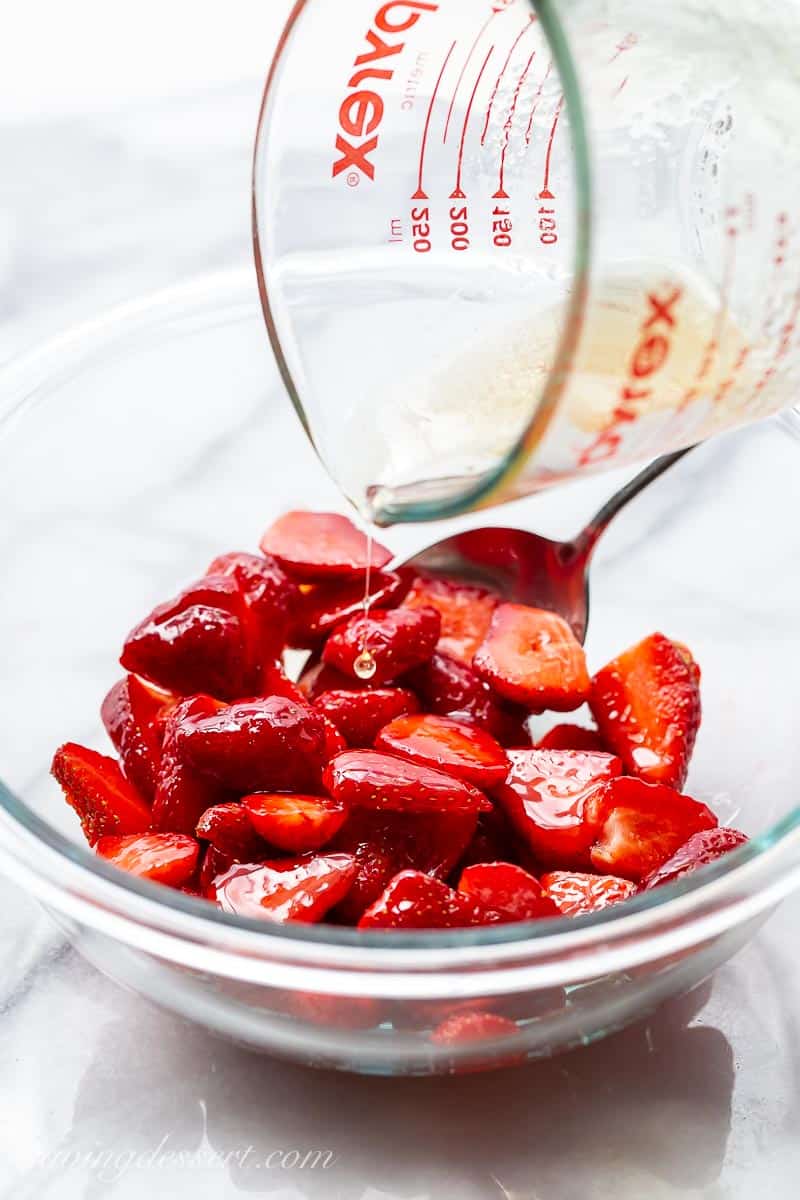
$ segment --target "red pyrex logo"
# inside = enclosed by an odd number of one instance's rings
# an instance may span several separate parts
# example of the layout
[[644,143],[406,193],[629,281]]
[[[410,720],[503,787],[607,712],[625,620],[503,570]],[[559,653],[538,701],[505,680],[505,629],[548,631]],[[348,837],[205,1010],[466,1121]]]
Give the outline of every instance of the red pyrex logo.
[[626,424],[635,422],[652,397],[654,389],[654,377],[662,370],[670,356],[677,320],[675,309],[683,297],[683,289],[675,286],[669,295],[660,297],[653,292],[647,295],[648,311],[640,331],[640,338],[630,361],[627,380],[623,386],[609,424],[580,455],[579,466],[591,466],[611,459],[618,453],[623,441],[622,431]]
[[406,46],[406,40],[398,37],[415,27],[423,12],[436,12],[440,4],[419,0],[391,0],[379,9],[366,36],[367,48],[354,60],[356,71],[347,84],[353,90],[342,102],[339,112],[340,131],[336,139],[336,150],[340,157],[334,162],[332,175],[335,179],[345,171],[351,187],[359,182],[362,175],[371,180],[375,179],[375,166],[371,159],[379,144],[379,128],[383,119],[385,106],[382,96],[374,87],[363,86],[371,82],[391,81],[395,73],[396,60]]

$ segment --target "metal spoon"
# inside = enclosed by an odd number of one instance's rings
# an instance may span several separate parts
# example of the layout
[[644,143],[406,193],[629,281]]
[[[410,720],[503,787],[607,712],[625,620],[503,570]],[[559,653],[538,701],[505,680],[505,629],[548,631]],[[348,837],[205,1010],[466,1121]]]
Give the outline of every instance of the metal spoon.
[[658,459],[640,473],[608,501],[575,539],[565,542],[557,542],[527,531],[498,527],[485,527],[460,533],[437,543],[409,560],[410,565],[426,573],[454,578],[491,587],[508,601],[548,609],[564,617],[582,644],[585,640],[589,617],[589,569],[596,546],[613,519],[640,493],[691,451],[691,447]]

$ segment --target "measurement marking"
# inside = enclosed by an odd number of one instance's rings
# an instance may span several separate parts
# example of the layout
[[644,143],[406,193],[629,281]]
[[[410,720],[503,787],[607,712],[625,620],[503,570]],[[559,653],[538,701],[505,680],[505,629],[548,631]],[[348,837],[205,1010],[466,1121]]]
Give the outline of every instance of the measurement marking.
[[555,198],[550,190],[550,180],[552,153],[557,129],[564,103],[564,96],[562,94],[555,111],[553,122],[550,134],[546,156],[544,181],[543,188],[538,197],[541,200],[551,200]]
[[739,213],[739,209],[731,206],[726,209],[725,218],[728,223],[726,230],[727,246],[722,283],[720,289],[720,306],[713,325],[711,338],[704,350],[704,354],[694,380],[682,397],[677,409],[678,416],[684,412],[692,402],[700,397],[700,386],[708,376],[721,348],[721,337],[728,314],[735,267],[737,238],[739,231],[735,223]]
[[608,61],[609,65],[613,63],[627,51],[633,49],[638,43],[639,39],[637,33],[631,32],[624,37],[621,43],[617,46],[616,51],[612,57]]
[[540,83],[534,98],[528,126],[526,132],[526,143],[529,147],[531,141],[534,119],[543,91],[545,85],[552,71],[554,61],[550,60],[544,75]]
[[773,357],[771,365],[767,368],[756,384],[753,394],[747,406],[748,411],[754,403],[778,372],[779,367],[782,361],[789,353],[800,316],[800,288],[795,292],[793,303],[787,319],[781,330],[781,339]]
[[509,199],[504,187],[506,159],[517,106],[521,90],[536,56],[536,50],[534,50],[529,59],[519,79],[513,98],[509,113],[504,129],[504,141],[501,154],[499,184],[498,191],[494,194],[493,199]]
[[454,40],[446,56],[435,85],[430,101],[426,118],[421,146],[419,164],[418,187],[411,199],[415,200],[427,200],[428,198],[423,188],[424,163],[430,126],[434,107],[443,77],[458,42]]
[[[734,207],[729,207],[726,212],[726,218],[729,223],[726,231],[728,251],[726,258],[723,278],[720,308],[714,325],[712,341],[716,354],[720,354],[722,347],[722,335],[727,321],[730,308],[730,300],[735,274],[735,269],[739,231],[736,221],[739,215],[739,210]],[[714,404],[721,398],[718,393],[714,400]]]
[[498,76],[492,93],[487,111],[486,120],[481,138],[481,146],[484,146],[488,132],[493,107],[504,75],[509,66],[514,53],[522,39],[537,19],[533,14],[527,23],[515,40],[510,49],[504,64]]
[[779,212],[776,218],[777,226],[773,260],[774,272],[773,286],[767,301],[761,328],[762,339],[768,337],[773,323],[777,318],[779,304],[778,295],[782,273],[785,265],[790,242],[790,232],[788,228],[789,216],[787,212]]
[[459,149],[457,172],[456,187],[449,199],[465,199],[465,194],[462,190],[462,174],[465,145],[468,128],[476,95],[487,66],[494,52],[495,47],[491,46],[483,63],[473,88],[466,112],[462,132]]
[[450,104],[444,130],[443,139],[443,143],[446,143],[452,116],[456,99],[465,75],[468,66],[476,50],[478,45],[490,24],[499,13],[496,11],[491,13],[476,37],[461,69]]
[[714,399],[715,406],[720,405],[732,389],[751,354],[752,348],[748,343],[741,350],[727,379],[723,380]]

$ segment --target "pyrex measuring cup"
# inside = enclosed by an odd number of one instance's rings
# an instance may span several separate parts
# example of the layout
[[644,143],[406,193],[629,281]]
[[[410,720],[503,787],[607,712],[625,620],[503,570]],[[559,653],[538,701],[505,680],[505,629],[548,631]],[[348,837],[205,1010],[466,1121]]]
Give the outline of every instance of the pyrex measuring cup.
[[757,0],[674,0],[668,5],[619,0],[299,0],[287,27],[266,88],[255,162],[255,236],[260,282],[270,334],[293,401],[324,462],[346,493],[379,523],[437,518],[520,495],[573,475],[663,453],[794,402],[800,355],[800,233],[796,206],[800,187],[800,16],[793,0],[775,0],[767,12]]

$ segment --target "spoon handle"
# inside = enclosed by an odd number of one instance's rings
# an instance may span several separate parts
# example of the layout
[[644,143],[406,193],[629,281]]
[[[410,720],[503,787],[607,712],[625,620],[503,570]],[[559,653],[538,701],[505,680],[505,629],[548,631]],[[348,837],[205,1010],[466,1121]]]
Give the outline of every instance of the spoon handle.
[[576,541],[576,545],[588,560],[598,541],[615,517],[635,498],[645,489],[696,448],[691,446],[656,459],[609,499],[588,524]]

